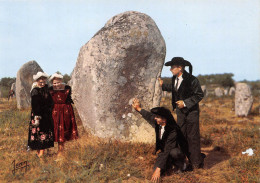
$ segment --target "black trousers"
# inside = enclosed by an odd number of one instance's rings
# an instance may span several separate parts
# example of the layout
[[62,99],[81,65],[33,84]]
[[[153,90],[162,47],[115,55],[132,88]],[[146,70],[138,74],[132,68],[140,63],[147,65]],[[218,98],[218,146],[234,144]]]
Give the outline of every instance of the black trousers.
[[[163,174],[168,170],[172,169],[172,167],[173,165],[177,167],[178,169],[182,170],[185,162],[185,157],[184,153],[179,149],[181,148],[175,148],[171,150],[167,159],[166,166],[167,167],[162,168],[162,174]],[[156,162],[154,166],[154,170],[158,167],[160,167],[156,164],[160,162]]]
[[173,165],[177,166],[177,168],[181,169],[181,171],[184,165],[185,160],[185,156],[179,148],[175,148],[171,150],[170,154],[170,158]]
[[186,113],[188,114],[182,113],[177,107],[176,111],[177,115],[177,125],[180,127],[183,134],[187,140],[188,144],[188,150],[190,154],[190,157],[188,157],[190,162],[193,166],[199,166],[202,162],[203,164],[203,159],[201,155],[200,139],[199,120],[199,108],[198,110],[194,110],[190,112]]

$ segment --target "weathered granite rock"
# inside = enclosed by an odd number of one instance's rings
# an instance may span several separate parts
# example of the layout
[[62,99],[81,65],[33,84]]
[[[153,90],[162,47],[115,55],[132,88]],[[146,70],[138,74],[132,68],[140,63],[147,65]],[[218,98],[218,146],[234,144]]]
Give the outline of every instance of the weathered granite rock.
[[229,91],[229,94],[230,96],[234,95],[236,90],[235,91],[235,87],[231,87]]
[[247,116],[249,114],[253,104],[253,97],[251,91],[251,90],[248,84],[244,83],[238,83],[236,84],[235,101],[235,114],[238,116]]
[[229,87],[225,88],[223,92],[224,92],[224,95],[228,95],[229,91]]
[[216,88],[215,89],[215,94],[218,98],[219,97],[223,96],[224,92],[222,91],[224,90],[219,87],[218,87]]
[[204,97],[207,97],[208,95],[208,93],[206,85],[202,85],[201,88],[204,94]]
[[67,85],[72,86],[72,83],[70,79],[67,84]]
[[33,75],[40,71],[44,72],[43,71],[36,61],[30,61],[26,63],[18,70],[16,80],[16,90],[15,95],[16,93],[17,107],[19,109],[23,109],[28,108],[31,106],[31,102],[30,91],[32,86],[33,80]]
[[12,83],[10,90],[14,91],[14,96],[12,97],[15,97],[16,93],[16,83]]
[[166,48],[164,40],[158,28],[153,20],[148,16],[142,13],[130,11],[117,15],[110,19],[102,29],[96,33],[92,39],[81,48],[76,65],[72,74],[72,88],[73,98],[77,109],[84,126],[89,128],[94,135],[101,137],[112,138],[129,141],[150,142],[154,142],[154,130],[149,123],[142,119],[140,114],[134,111],[131,106],[132,99],[136,97],[140,99],[143,108],[148,109],[159,105],[161,96],[161,90],[157,78],[160,76],[164,61],[166,52]]
[[10,89],[14,91],[16,90],[16,83],[12,83],[11,88]]

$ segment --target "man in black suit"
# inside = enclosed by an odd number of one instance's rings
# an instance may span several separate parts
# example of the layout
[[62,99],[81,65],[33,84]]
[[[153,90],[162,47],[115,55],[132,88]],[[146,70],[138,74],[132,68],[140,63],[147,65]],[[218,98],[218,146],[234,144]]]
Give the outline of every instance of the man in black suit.
[[161,151],[158,155],[154,168],[155,168],[154,172],[152,176],[152,181],[158,181],[160,177],[162,172],[166,171],[168,168],[172,168],[172,165],[175,165],[180,171],[184,171],[186,166],[185,161],[185,152],[187,152],[187,143],[180,129],[176,123],[170,111],[163,107],[158,107],[151,109],[151,113],[141,108],[141,105],[138,99],[134,99],[132,104],[133,108],[141,114],[143,118],[149,122],[155,129],[156,135],[156,152],[160,150]]
[[[173,59],[165,64],[165,66],[171,66],[171,71],[173,75],[172,80],[172,84],[163,84],[163,81],[159,78],[160,83],[163,91],[172,91],[172,102],[173,110],[176,109],[177,119],[177,123],[181,129],[188,142],[190,156],[188,157],[192,168],[203,168],[205,155],[201,153],[200,141],[199,118],[199,102],[203,99],[204,95],[199,82],[197,78],[192,75],[192,66],[190,62],[185,60],[181,57],[174,57]],[[185,66],[189,66],[189,73],[184,70]]]

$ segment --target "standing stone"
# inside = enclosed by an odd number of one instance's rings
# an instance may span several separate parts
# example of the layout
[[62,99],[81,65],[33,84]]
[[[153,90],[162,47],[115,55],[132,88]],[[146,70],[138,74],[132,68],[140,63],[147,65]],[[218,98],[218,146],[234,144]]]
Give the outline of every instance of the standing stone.
[[235,101],[235,114],[238,116],[247,116],[249,113],[252,107],[253,103],[253,97],[251,91],[251,90],[248,84],[244,83],[238,83],[236,84]]
[[215,88],[215,94],[218,98],[219,97],[223,96],[224,92],[223,91],[220,87],[216,87],[218,88]]
[[16,85],[15,84],[17,83],[12,83],[11,88],[11,90],[15,91],[16,89]]
[[16,83],[12,83],[11,88],[10,90],[14,91],[14,98],[16,94]]
[[131,106],[132,100],[134,97],[140,99],[143,108],[148,110],[153,107],[159,106],[161,95],[161,89],[158,82],[158,77],[160,76],[164,61],[166,52],[166,48],[164,40],[158,28],[153,20],[148,16],[142,13],[130,11],[115,16],[109,20],[103,28],[95,34],[91,40],[81,48],[76,65],[72,74],[72,88],[73,98],[77,109],[84,126],[89,128],[94,135],[106,138],[112,138],[129,141],[148,142],[154,142],[154,130],[149,123],[142,119],[140,114],[133,110]]
[[67,85],[72,86],[72,83],[70,79],[67,84]]
[[231,87],[229,91],[229,94],[230,96],[234,95],[236,90],[235,91],[235,87]]
[[16,93],[17,107],[18,109],[22,109],[29,108],[31,105],[31,100],[30,91],[32,86],[33,80],[33,75],[40,71],[44,72],[43,71],[36,61],[30,61],[26,63],[18,70],[17,74],[16,83],[16,90],[15,95]]
[[202,85],[201,88],[204,94],[204,97],[207,97],[208,95],[208,93],[206,85]]
[[228,95],[229,91],[229,87],[225,88],[223,92],[224,92],[224,95]]
[[3,96],[1,89],[0,87],[0,98],[4,97]]

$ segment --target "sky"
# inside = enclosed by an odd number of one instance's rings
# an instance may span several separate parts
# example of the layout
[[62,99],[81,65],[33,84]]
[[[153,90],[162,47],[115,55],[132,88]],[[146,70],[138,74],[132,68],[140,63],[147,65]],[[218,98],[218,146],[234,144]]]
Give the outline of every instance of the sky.
[[[147,14],[154,20],[166,42],[166,57],[165,61],[170,61],[173,57],[180,56],[192,63],[194,75],[233,73],[234,75],[233,79],[237,81],[245,80],[254,81],[260,79],[260,0],[161,0],[131,0],[126,1],[120,0],[6,0],[0,0],[0,78],[5,77],[16,77],[16,73],[23,64],[35,59],[45,72],[49,74],[59,71],[63,74],[70,74],[75,66],[80,48],[92,38],[96,32],[102,28],[109,19],[118,14],[128,11],[138,11]],[[163,67],[162,74],[163,78],[172,76],[168,67]]]

